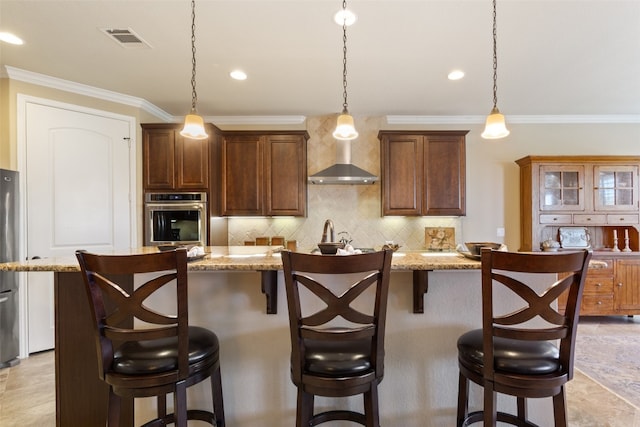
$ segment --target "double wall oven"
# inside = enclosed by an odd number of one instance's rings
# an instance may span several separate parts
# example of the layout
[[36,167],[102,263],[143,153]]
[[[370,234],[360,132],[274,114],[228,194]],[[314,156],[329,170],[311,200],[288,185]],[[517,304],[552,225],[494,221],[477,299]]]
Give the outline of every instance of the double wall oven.
[[207,192],[175,192],[173,193],[146,193],[144,203],[145,218],[144,222],[145,234],[145,246],[172,245],[185,245],[190,244],[207,246],[208,224],[207,201]]

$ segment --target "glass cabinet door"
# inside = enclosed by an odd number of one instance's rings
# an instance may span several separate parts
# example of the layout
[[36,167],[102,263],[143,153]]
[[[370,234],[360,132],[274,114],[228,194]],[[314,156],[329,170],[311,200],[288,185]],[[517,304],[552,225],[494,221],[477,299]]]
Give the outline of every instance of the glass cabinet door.
[[557,211],[568,210],[575,211],[584,210],[584,166],[540,166],[540,209],[544,211]]
[[633,210],[638,208],[638,166],[594,166],[594,209],[604,211],[616,211]]

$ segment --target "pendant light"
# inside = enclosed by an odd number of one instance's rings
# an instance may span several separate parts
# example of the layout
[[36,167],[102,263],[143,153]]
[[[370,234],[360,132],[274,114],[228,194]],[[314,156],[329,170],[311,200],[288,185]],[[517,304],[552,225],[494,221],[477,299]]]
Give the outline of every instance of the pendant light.
[[208,136],[204,128],[204,120],[196,111],[197,96],[196,89],[196,58],[195,35],[195,0],[192,0],[191,4],[192,8],[191,44],[192,46],[192,76],[191,80],[192,92],[192,105],[190,113],[185,118],[184,127],[180,133],[183,137],[200,140],[201,139],[206,139]]
[[343,33],[343,109],[337,120],[337,125],[335,130],[333,133],[333,137],[339,140],[352,140],[358,137],[358,132],[355,130],[353,117],[348,113],[347,92],[347,49],[346,45],[347,41],[347,36],[346,32],[347,26],[347,17],[346,0],[344,0],[343,3],[342,15],[343,19],[342,23]]
[[486,120],[485,129],[481,136],[486,139],[499,139],[508,136],[510,132],[506,127],[504,115],[501,114],[497,106],[497,36],[496,13],[496,0],[493,0],[493,107],[489,115]]

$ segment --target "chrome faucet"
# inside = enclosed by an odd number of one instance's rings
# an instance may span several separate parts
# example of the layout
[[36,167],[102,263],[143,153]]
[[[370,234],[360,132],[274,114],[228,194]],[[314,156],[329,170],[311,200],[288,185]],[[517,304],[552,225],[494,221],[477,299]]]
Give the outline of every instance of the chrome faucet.
[[[332,220],[328,219],[327,219],[324,224],[323,232],[322,236],[321,243],[329,242],[333,242],[335,241],[334,230],[334,226]],[[328,240],[327,231],[331,232],[330,233],[330,239],[332,240]]]
[[[352,240],[351,236],[350,235],[347,231],[342,231],[338,233],[339,241],[339,242],[345,244],[343,245],[347,245],[351,244]],[[339,237],[342,235],[344,237]]]

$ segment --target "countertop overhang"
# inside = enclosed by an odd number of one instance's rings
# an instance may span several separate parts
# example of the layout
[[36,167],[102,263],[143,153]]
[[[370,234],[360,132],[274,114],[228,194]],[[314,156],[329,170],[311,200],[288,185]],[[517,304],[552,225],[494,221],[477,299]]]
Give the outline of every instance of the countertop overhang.
[[[263,246],[213,246],[205,248],[206,256],[201,259],[190,261],[188,265],[188,271],[273,271],[282,270],[282,263],[280,253],[281,247]],[[480,269],[481,263],[454,252],[440,252],[409,251],[394,253],[391,269],[396,270],[421,271],[430,270],[451,270]],[[36,271],[69,272],[80,271],[79,266],[75,256],[63,256],[4,263],[0,265],[0,271],[14,271],[31,272]],[[156,247],[142,247],[134,249],[109,251],[95,251],[105,254],[139,254],[159,251]]]
[[[205,248],[205,257],[189,261],[188,272],[241,271],[258,271],[261,275],[261,291],[266,295],[266,314],[277,314],[277,272],[283,269],[280,252],[283,247],[263,246],[212,246]],[[447,252],[406,251],[394,253],[391,267],[392,271],[413,271],[413,313],[424,313],[424,296],[428,290],[428,272],[435,270],[478,270],[482,267],[480,261],[468,258],[459,253]],[[74,273],[80,271],[79,265],[75,256],[64,256],[5,263],[0,264],[0,271],[31,272]],[[107,251],[95,251],[104,254],[116,254],[120,255],[149,253],[158,251],[158,247],[142,247],[134,249]]]

